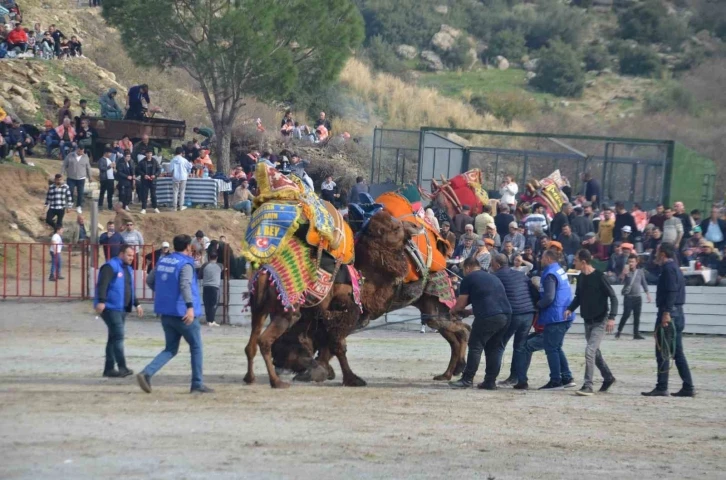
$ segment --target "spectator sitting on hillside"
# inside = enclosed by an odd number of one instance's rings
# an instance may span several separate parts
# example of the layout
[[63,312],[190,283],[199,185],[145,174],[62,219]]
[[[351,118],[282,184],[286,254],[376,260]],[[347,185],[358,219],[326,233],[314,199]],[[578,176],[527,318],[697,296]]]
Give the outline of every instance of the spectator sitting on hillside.
[[68,39],[66,38],[62,38],[60,42],[60,45],[58,49],[58,57],[59,59],[68,60],[70,57],[70,44]]
[[316,129],[315,134],[315,139],[316,137],[315,143],[322,143],[327,141],[329,137],[329,132],[323,125],[319,125]]
[[53,58],[55,54],[55,42],[50,32],[44,32],[43,36],[40,43],[36,42],[37,47],[40,54],[41,58],[48,60]]
[[621,284],[624,278],[624,269],[627,263],[629,252],[625,254],[622,248],[621,242],[615,242],[613,245],[614,250],[608,261],[608,263],[606,275],[611,284]]
[[42,41],[44,37],[44,31],[42,28],[40,23],[36,23],[35,22],[33,31],[29,35],[34,37],[36,42],[36,45],[39,45]]
[[65,118],[73,119],[73,115],[71,109],[70,110],[71,104],[71,100],[66,97],[63,102],[63,106],[59,109],[58,116],[58,125],[63,124]]
[[294,123],[291,119],[286,122],[286,123],[282,125],[280,132],[283,137],[291,137],[293,134],[295,127],[294,128]]
[[330,121],[326,119],[326,113],[322,111],[321,111],[318,118],[315,123],[314,126],[317,132],[318,127],[323,126],[328,134],[332,132],[332,127]]
[[0,161],[4,159],[8,156],[9,152],[9,147],[3,135],[0,135]]
[[76,57],[83,58],[82,49],[82,44],[78,38],[78,37],[74,35],[69,42],[69,52],[71,57]]
[[81,121],[81,128],[77,131],[76,136],[76,140],[77,144],[85,147],[86,151],[92,154],[93,146],[95,140],[98,136],[97,132],[92,128],[90,126],[88,118]]
[[5,40],[8,46],[8,51],[14,51],[19,54],[27,52],[28,46],[28,35],[23,28],[21,22],[17,22],[15,26],[7,35]]
[[9,131],[7,142],[10,150],[14,150],[20,158],[22,164],[29,165],[33,165],[26,161],[25,157],[26,153],[33,153],[28,151],[32,148],[33,143],[32,139],[21,126],[19,119],[14,119],[12,122],[12,126]]
[[248,216],[251,214],[252,206],[252,201],[254,200],[254,196],[248,188],[248,182],[244,179],[235,190],[234,192],[232,205],[234,210],[241,212]]
[[56,28],[55,24],[51,24],[48,30],[53,39],[54,43],[55,53],[56,56],[60,56],[60,51],[61,39],[65,39],[65,35],[61,31]]
[[148,134],[144,134],[141,141],[136,144],[133,149],[132,156],[135,162],[139,162],[145,158],[147,150],[152,152],[152,156],[160,165],[162,158],[156,154],[161,150],[161,146],[154,142],[150,141],[150,138]]
[[[115,100],[118,91],[114,88],[110,88],[107,92],[103,94],[99,97],[99,102],[101,109],[101,116],[104,118],[117,119],[121,119],[123,116],[122,110]],[[124,137],[128,140],[128,135]],[[131,150],[132,146],[127,148]],[[126,149],[125,145],[123,148]]]
[[332,175],[327,175],[325,179],[321,185],[321,195],[322,199],[329,202],[335,206],[337,200],[340,196],[337,190],[337,184],[333,180]]
[[39,143],[43,143],[46,147],[46,156],[51,159],[52,149],[60,145],[60,140],[53,125],[52,121],[46,119],[44,126],[45,130],[41,134],[39,138]]
[[87,229],[83,215],[78,214],[75,222],[70,222],[66,225],[64,225],[65,236],[68,243],[72,245],[83,244],[88,244],[90,241],[90,233]]
[[80,109],[81,109],[79,115],[75,117],[75,124],[76,130],[80,130],[81,124],[81,120],[94,115],[92,111],[88,107],[87,100],[81,99],[79,103]]
[[284,115],[281,121],[280,126],[282,129],[288,122],[289,121],[294,121],[291,110],[287,109],[289,110],[286,110]]

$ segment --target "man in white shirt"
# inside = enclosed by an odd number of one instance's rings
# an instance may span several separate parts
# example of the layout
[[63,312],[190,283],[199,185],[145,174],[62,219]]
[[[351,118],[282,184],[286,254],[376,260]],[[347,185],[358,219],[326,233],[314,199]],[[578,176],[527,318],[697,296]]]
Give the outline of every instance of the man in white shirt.
[[63,229],[62,225],[57,225],[54,230],[54,233],[51,239],[50,255],[51,259],[51,264],[49,280],[52,281],[62,280],[65,278],[61,276],[61,269],[62,265],[61,260],[63,245],[62,235],[63,233]]
[[209,238],[205,236],[203,231],[199,230],[196,233],[194,238],[191,243],[192,252],[194,261],[194,265],[195,269],[200,268],[206,261],[207,256],[206,252],[211,242]]
[[173,181],[173,210],[184,211],[187,207],[184,205],[185,201],[185,191],[189,173],[191,172],[192,164],[183,155],[183,148],[177,147],[175,151],[175,155],[170,162],[170,169],[172,173]]
[[115,162],[111,158],[113,152],[110,148],[106,148],[103,155],[98,161],[98,165],[100,176],[100,190],[98,202],[99,211],[102,210],[103,204],[104,194],[107,194],[107,202],[109,211],[113,210],[113,201],[112,201],[115,184],[114,179]]
[[509,205],[513,211],[516,206],[516,196],[518,192],[518,186],[514,181],[512,175],[508,175],[504,177],[504,181],[501,186],[500,191],[501,196],[500,203],[504,204]]

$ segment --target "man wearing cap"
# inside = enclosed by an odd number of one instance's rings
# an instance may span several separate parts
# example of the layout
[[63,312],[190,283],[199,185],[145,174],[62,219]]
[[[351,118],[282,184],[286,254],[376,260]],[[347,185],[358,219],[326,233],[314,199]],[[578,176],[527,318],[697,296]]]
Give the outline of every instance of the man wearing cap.
[[494,248],[498,250],[501,246],[501,237],[497,232],[495,224],[488,224],[485,229],[485,232],[483,236],[482,235],[483,239],[489,239],[493,240],[494,244]]
[[475,254],[477,249],[475,248],[474,244],[477,239],[475,235],[472,233],[462,235],[463,242],[458,245],[455,249],[453,254],[453,258],[458,258],[465,259],[471,257]]
[[485,271],[488,271],[490,267],[492,256],[490,252],[494,250],[494,244],[492,239],[488,238],[482,240],[477,240],[476,244],[477,250],[474,255],[480,265],[480,268]]
[[150,253],[145,255],[146,267],[147,273],[151,272],[155,267],[159,260],[170,253],[170,246],[169,242],[163,241],[160,248]]
[[75,197],[77,212],[81,215],[85,183],[88,178],[89,182],[91,178],[91,173],[90,160],[86,154],[83,146],[78,145],[75,151],[69,153],[64,159],[61,170],[61,174],[66,176],[68,185],[71,190],[71,194],[75,193]]
[[618,240],[625,243],[630,243],[633,241],[634,237],[632,233],[632,230],[630,226],[627,225],[622,227],[621,231],[620,238],[616,239]]
[[441,225],[440,235],[450,244],[447,250],[447,257],[451,257],[456,246],[456,236],[451,230],[449,221],[444,221]]
[[[481,360],[481,354],[485,352],[486,362],[486,370],[484,381],[478,387],[482,389],[491,390],[496,390],[496,380],[501,368],[501,343],[510,323],[512,309],[501,281],[495,276],[482,270],[478,261],[474,258],[469,258],[463,263],[464,277],[461,283],[456,303],[452,309],[451,314],[465,317],[473,313],[475,318],[473,324],[468,346],[469,347],[466,367],[460,379],[449,383],[452,388],[471,388]],[[472,304],[472,310],[465,309],[468,304]]]
[[698,249],[702,240],[704,240],[702,234],[702,230],[700,226],[695,226],[692,231],[692,236],[687,240],[686,245],[686,249]]
[[458,243],[461,244],[463,243],[465,234],[466,235],[473,235],[475,241],[479,240],[484,236],[474,233],[474,227],[472,224],[468,224],[464,226],[464,235],[461,236]]
[[524,250],[525,242],[524,234],[523,236],[519,231],[519,225],[516,221],[509,224],[509,233],[504,236],[503,243],[511,242],[513,247],[516,252],[521,252]]
[[147,277],[146,284],[154,290],[154,312],[160,315],[166,341],[165,349],[154,358],[136,377],[141,389],[148,394],[152,392],[151,377],[162,368],[178,353],[180,341],[182,337],[190,345],[192,376],[190,393],[213,393],[212,389],[203,384],[203,357],[200,325],[196,318],[202,314],[201,300],[194,274],[191,245],[192,238],[183,234],[175,236],[173,242],[174,252],[160,259],[156,267]]
[[[102,317],[108,328],[108,338],[106,346],[106,356],[103,377],[125,377],[133,374],[133,371],[127,368],[124,352],[124,329],[126,316],[134,306],[140,318],[143,314],[143,310],[134,291],[133,271],[131,267],[134,259],[134,248],[128,245],[122,245],[119,249],[118,253],[104,264],[99,271],[94,302],[94,310]],[[114,369],[117,364],[118,370]]]

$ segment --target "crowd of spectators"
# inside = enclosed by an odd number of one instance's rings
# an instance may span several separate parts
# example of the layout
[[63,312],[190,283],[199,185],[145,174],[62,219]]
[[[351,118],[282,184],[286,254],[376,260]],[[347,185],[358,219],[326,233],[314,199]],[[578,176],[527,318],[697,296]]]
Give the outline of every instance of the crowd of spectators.
[[[504,253],[513,268],[531,275],[539,274],[541,257],[545,250],[556,250],[560,256],[560,264],[567,269],[574,268],[576,252],[584,247],[592,254],[593,264],[604,273],[612,284],[621,284],[629,273],[628,260],[634,256],[648,283],[655,284],[661,267],[655,261],[655,253],[661,243],[668,243],[678,247],[680,265],[692,270],[711,269],[717,273],[717,283],[726,275],[726,211],[715,205],[705,219],[697,208],[688,212],[682,202],[675,202],[672,207],[659,204],[654,210],[646,212],[636,203],[628,210],[623,202],[616,202],[612,207],[598,201],[598,194],[591,191],[578,195],[551,219],[546,216],[542,205],[516,204],[516,187],[509,176],[502,185],[502,200],[485,206],[482,213],[474,217],[469,206],[463,205],[462,212],[440,225],[441,235],[452,244],[449,255],[454,272],[458,263],[469,257],[476,257],[483,269],[488,269],[492,253]],[[593,177],[583,176],[586,184]]]
[[[7,58],[35,58],[47,60],[55,59],[66,60],[77,58],[83,58],[83,46],[80,38],[76,35],[67,36],[53,24],[49,25],[47,29],[42,28],[41,23],[35,23],[32,28],[25,26],[17,4],[12,0],[0,0],[0,18],[9,18],[8,23],[0,24],[0,59]],[[14,5],[9,8],[10,4]]]

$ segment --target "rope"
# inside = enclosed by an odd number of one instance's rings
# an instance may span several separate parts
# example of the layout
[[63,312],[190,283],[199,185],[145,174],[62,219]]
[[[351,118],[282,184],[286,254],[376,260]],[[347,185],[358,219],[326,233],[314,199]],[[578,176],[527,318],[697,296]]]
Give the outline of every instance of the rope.
[[430,318],[436,318],[440,316],[435,314],[421,314],[420,316],[408,318],[406,319],[394,322],[387,322],[379,325],[368,327],[352,332],[351,335],[367,331],[372,330],[378,329],[393,325],[406,323],[417,320],[424,320]]
[[[667,360],[670,369],[674,358],[676,347],[676,335],[674,323],[672,321],[667,328],[659,324],[656,329],[656,347],[664,360],[664,364]],[[666,373],[660,370],[661,366],[659,364],[659,373]]]

